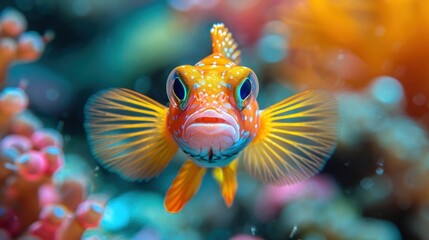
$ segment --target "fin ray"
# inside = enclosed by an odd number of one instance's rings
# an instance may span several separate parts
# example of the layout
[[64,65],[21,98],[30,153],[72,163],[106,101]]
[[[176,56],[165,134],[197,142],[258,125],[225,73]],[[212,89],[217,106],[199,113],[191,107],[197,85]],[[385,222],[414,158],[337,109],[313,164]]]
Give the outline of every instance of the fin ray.
[[136,92],[126,89],[113,89],[99,92],[91,98],[88,102],[85,109],[85,127],[87,131],[92,153],[101,164],[112,171],[117,172],[127,179],[134,180],[140,180],[149,179],[157,175],[165,168],[176,153],[178,148],[172,139],[168,134],[166,127],[166,120],[168,108],[145,96]]
[[219,184],[221,189],[221,193],[227,206],[230,207],[233,203],[238,186],[237,180],[236,178],[237,160],[235,160],[232,162],[227,166],[220,168],[214,168],[213,171],[213,176]]
[[177,175],[166,194],[164,202],[164,205],[167,211],[171,213],[176,213],[181,211],[185,205],[196,193],[200,187],[203,177],[207,169],[194,164],[191,160],[187,160],[179,171],[178,175]]
[[338,116],[336,102],[335,98],[327,92],[321,91],[307,91],[298,94],[279,102],[268,108],[261,111],[261,122],[259,131],[254,140],[243,151],[239,158],[244,164],[246,169],[250,175],[266,183],[278,185],[289,184],[300,181],[312,176],[321,169],[335,148],[338,128]]
[[211,30],[212,43],[213,53],[219,53],[228,58],[232,61],[238,66],[240,62],[240,58],[241,52],[237,49],[237,45],[235,41],[232,37],[232,35],[222,22],[217,24],[214,24]]

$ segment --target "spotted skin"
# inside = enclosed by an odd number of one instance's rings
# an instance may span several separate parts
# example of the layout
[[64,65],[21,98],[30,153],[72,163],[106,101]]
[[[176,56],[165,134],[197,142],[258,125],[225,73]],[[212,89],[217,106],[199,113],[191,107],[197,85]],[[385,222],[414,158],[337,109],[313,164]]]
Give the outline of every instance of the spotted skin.
[[[189,90],[189,94],[187,106],[182,110],[177,104],[171,104],[169,110],[167,124],[169,130],[175,141],[184,152],[193,160],[198,164],[207,167],[223,167],[230,163],[237,155],[256,135],[259,122],[259,108],[256,100],[257,92],[252,92],[248,98],[244,108],[240,110],[237,106],[236,95],[240,83],[254,73],[247,67],[238,66],[231,60],[222,56],[222,54],[217,53],[209,56],[203,59],[194,66],[187,65],[179,66],[172,72],[178,75]],[[240,136],[238,141],[228,148],[216,151],[210,156],[210,149],[194,148],[184,141],[185,121],[194,113],[208,109],[212,109],[220,113],[226,113],[233,117],[239,127],[239,132]]]

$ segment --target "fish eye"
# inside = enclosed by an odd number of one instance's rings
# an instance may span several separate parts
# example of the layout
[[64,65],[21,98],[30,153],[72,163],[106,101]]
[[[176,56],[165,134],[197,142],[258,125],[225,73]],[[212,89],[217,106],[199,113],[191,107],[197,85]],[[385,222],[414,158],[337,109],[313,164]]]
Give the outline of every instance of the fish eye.
[[241,100],[244,100],[250,95],[251,91],[251,83],[249,78],[246,78],[243,82],[240,87],[239,94]]
[[171,104],[183,110],[187,105],[189,95],[189,91],[185,81],[182,80],[177,70],[173,70],[168,77],[166,86],[168,96]]
[[255,98],[256,98],[259,90],[258,81],[256,76],[252,71],[240,84],[236,89],[236,97],[237,106],[241,109],[245,108],[247,105],[249,101],[248,100],[251,95]]
[[177,76],[174,80],[173,86],[173,90],[176,97],[181,101],[183,101],[185,97],[185,90],[186,92],[184,85],[178,77]]

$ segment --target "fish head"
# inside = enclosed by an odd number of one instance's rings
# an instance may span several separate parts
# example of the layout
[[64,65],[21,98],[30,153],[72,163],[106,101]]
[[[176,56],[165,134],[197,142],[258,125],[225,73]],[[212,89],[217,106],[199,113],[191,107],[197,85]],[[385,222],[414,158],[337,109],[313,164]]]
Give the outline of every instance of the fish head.
[[193,160],[198,164],[205,167],[220,167],[225,166],[235,159],[238,153],[246,147],[256,134],[259,123],[259,107],[256,99],[259,91],[258,80],[254,72],[247,67],[235,66],[231,63],[228,67],[223,66],[187,65],[177,67],[169,75],[166,87],[170,102],[167,126],[173,138],[180,148]]

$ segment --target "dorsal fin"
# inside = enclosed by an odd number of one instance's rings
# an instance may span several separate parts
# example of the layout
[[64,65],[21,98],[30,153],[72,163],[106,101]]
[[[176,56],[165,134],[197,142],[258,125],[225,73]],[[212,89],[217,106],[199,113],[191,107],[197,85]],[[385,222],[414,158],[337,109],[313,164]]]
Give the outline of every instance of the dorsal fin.
[[238,65],[240,61],[240,52],[237,48],[237,45],[232,37],[231,33],[229,32],[228,28],[225,27],[223,23],[216,23],[218,24],[214,24],[211,30],[212,42],[213,53],[219,53],[228,58],[236,64]]

